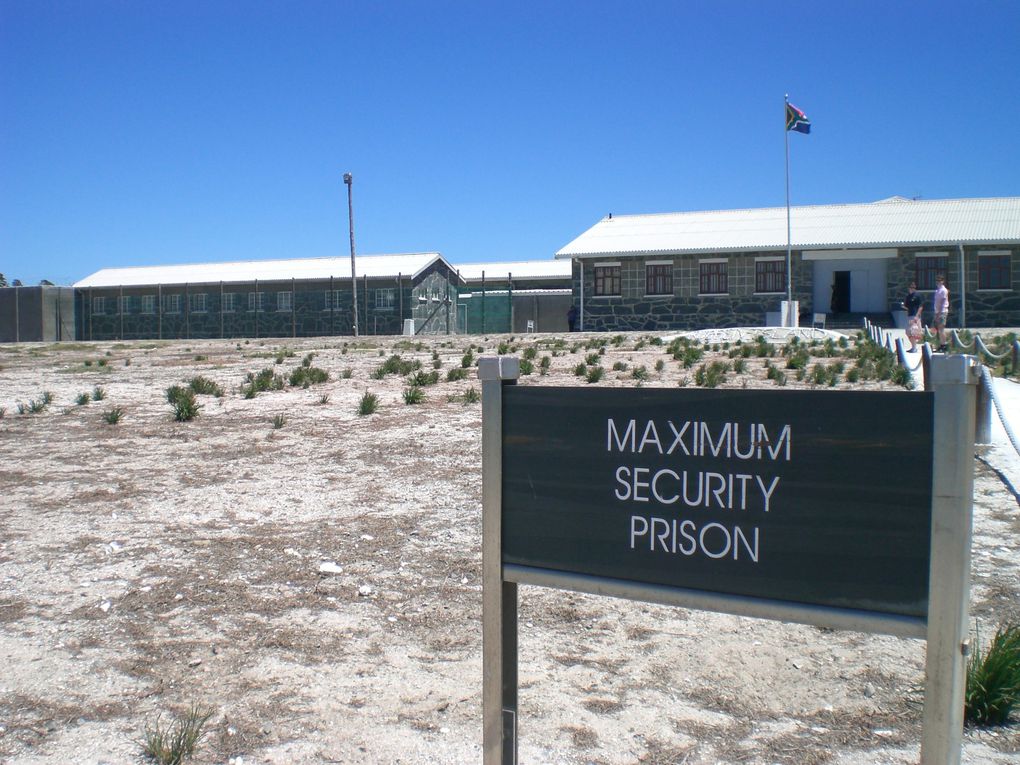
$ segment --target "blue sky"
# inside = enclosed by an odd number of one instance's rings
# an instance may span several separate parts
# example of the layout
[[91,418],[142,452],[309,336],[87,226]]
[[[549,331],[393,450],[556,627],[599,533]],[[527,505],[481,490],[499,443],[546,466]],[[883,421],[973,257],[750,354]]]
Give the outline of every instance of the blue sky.
[[10,279],[71,283],[103,267],[293,257],[343,256],[349,252],[344,171],[353,172],[358,254],[438,250],[454,263],[546,258],[605,215],[785,205],[783,94],[809,115],[813,133],[790,135],[793,204],[872,201],[894,195],[940,198],[1020,195],[1020,2],[823,2],[735,0],[712,2],[451,2],[241,2],[176,0],[172,2],[0,0],[0,271]]

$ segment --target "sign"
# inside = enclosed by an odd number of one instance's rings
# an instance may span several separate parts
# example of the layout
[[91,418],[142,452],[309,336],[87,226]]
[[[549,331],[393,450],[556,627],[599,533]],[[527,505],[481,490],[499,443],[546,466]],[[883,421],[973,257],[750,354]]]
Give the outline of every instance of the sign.
[[918,618],[927,618],[932,496],[933,395],[928,393],[728,390],[648,390],[505,386],[502,395],[502,562],[618,580]]

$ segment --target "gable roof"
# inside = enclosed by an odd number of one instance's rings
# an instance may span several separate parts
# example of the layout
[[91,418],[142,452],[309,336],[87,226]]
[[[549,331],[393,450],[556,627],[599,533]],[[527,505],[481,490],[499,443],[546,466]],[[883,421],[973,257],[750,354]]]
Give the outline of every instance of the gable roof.
[[[337,278],[351,279],[351,262],[349,257],[329,257],[322,258],[258,260],[197,264],[111,268],[103,269],[73,284],[75,288],[133,286],[164,284],[213,284],[221,282],[236,283],[240,282],[305,280]],[[415,277],[438,261],[455,271],[438,252],[357,256],[355,265],[358,278],[395,278],[399,275]]]
[[[895,197],[872,203],[791,207],[791,247],[798,249],[877,247],[930,245],[955,245],[960,243],[1009,244],[1020,242],[1020,197],[943,200],[912,200]],[[787,207],[639,215],[607,216],[555,253],[557,258],[653,253],[699,253],[735,251],[785,250],[787,245]]]

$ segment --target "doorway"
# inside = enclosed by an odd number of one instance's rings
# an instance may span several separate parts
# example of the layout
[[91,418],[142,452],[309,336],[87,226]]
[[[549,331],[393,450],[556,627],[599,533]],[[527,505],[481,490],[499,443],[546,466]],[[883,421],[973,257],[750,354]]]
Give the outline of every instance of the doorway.
[[831,313],[846,313],[850,312],[851,280],[851,271],[833,271],[832,293],[830,307]]

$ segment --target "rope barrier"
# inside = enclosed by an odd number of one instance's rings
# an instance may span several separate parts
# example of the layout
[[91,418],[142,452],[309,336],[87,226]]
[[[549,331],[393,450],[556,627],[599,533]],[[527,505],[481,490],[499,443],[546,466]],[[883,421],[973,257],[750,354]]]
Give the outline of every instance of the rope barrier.
[[986,366],[981,366],[981,380],[991,398],[1003,427],[1009,440],[1017,454],[1020,455],[1020,442],[1010,426],[1005,416],[1004,409],[995,389],[993,378],[991,374]]
[[970,343],[964,343],[961,339],[958,331],[954,329],[951,334],[953,344],[965,350],[969,350],[971,346],[975,344],[974,338]]
[[975,335],[975,342],[977,351],[994,360],[1000,360],[1012,355],[1012,349],[1006,351],[1000,354],[996,354],[989,350],[980,336],[981,335]]

